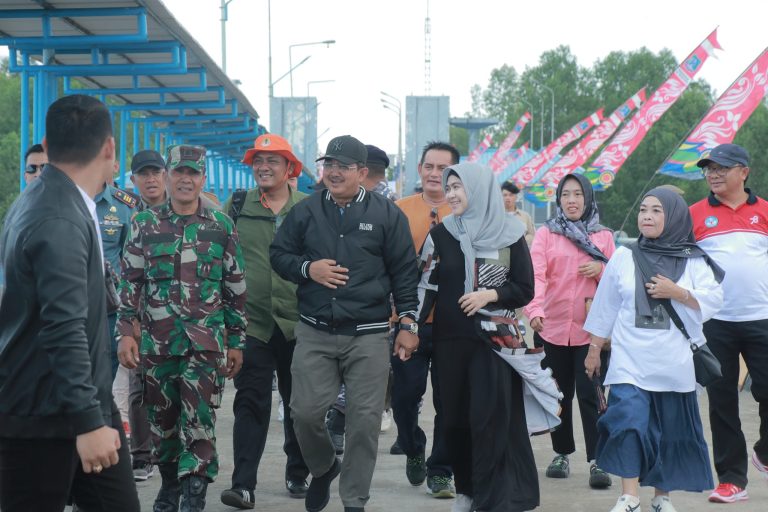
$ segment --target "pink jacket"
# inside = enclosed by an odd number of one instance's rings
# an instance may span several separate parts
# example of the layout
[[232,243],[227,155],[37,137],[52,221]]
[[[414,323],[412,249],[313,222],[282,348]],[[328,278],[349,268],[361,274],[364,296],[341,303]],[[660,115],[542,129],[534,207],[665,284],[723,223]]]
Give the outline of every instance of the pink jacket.
[[[597,279],[584,277],[578,274],[579,265],[592,261],[591,257],[564,236],[552,233],[545,225],[537,230],[531,250],[535,281],[535,297],[523,310],[529,320],[538,317],[543,317],[543,330],[539,333],[542,338],[555,345],[583,345],[589,343],[589,334],[582,329],[586,318],[586,301],[593,298],[602,272]],[[607,229],[590,235],[592,242],[609,258],[614,254],[615,248],[612,232]]]

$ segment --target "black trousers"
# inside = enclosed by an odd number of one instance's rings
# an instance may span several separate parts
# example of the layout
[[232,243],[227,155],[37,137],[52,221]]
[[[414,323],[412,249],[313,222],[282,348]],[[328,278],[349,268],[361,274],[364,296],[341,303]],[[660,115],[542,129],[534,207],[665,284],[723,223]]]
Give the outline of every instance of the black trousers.
[[[402,361],[396,356],[391,357],[392,376],[392,406],[394,419],[398,430],[398,444],[407,456],[416,456],[425,452],[426,444],[426,435],[418,424],[418,404],[426,390],[431,363],[432,367],[431,380],[433,391],[433,403],[435,411],[433,438],[431,456],[426,460],[428,476],[444,476],[448,477],[452,475],[441,411],[440,388],[436,375],[435,362],[433,356],[432,326],[427,324],[420,328],[418,349],[408,361]],[[398,331],[396,327],[395,337]]]
[[539,505],[538,475],[526,423],[521,377],[485,343],[478,339],[435,340],[434,353],[441,392],[440,398],[457,493],[472,496],[475,509],[491,512],[510,512],[531,510]]
[[759,438],[754,445],[754,449],[759,459],[764,463],[768,463],[768,319],[755,321],[733,322],[712,319],[704,324],[703,331],[708,342],[708,346],[721,363],[723,377],[708,386],[709,412],[715,469],[720,483],[731,483],[741,487],[746,487],[748,462],[746,441],[742,430],[739,415],[738,378],[739,372],[739,353],[743,356],[752,380],[751,391],[754,398],[758,403],[760,420]]
[[279,392],[284,404],[284,418],[283,422],[284,438],[283,449],[287,456],[285,478],[303,480],[308,476],[309,471],[303,459],[295,433],[289,405],[291,396],[291,364],[296,341],[287,341],[279,328],[275,324],[274,333],[267,343],[247,335],[242,368],[234,379],[236,391],[233,408],[235,418],[233,430],[234,468],[231,486],[242,489],[253,490],[257,483],[257,472],[264,449],[269,428],[272,398],[272,375],[276,370]]
[[[551,368],[553,375],[564,397],[561,401],[561,425],[550,434],[553,449],[557,454],[568,455],[574,453],[576,449],[573,432],[573,399],[575,394],[578,400],[586,451],[586,460],[591,461],[595,459],[595,450],[598,438],[597,423],[598,418],[597,403],[597,396],[593,384],[586,376],[584,363],[589,349],[589,344],[577,346],[563,346],[552,344],[535,333],[536,343],[542,342],[545,350],[545,357],[541,364],[543,368]],[[608,361],[608,352],[602,351],[601,356],[601,376],[606,374]]]
[[139,512],[140,506],[132,472],[129,450],[119,413],[113,403],[112,427],[120,432],[119,463],[98,473],[84,474],[76,448],[76,439],[32,439],[0,438],[0,509],[4,512],[61,512],[70,498],[82,512]]

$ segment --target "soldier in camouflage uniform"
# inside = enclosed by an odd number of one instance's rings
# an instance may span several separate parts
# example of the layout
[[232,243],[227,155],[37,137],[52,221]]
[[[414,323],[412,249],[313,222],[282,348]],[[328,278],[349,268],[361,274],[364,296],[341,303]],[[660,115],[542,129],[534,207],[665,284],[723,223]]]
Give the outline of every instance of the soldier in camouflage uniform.
[[[169,201],[165,205],[142,211],[134,216],[124,252],[118,330],[122,337],[119,350],[120,363],[132,369],[140,360],[145,381],[144,396],[153,436],[153,448],[162,478],[162,485],[154,505],[154,512],[176,511],[181,497],[180,511],[188,512],[203,510],[207,485],[219,472],[214,430],[215,409],[219,407],[225,377],[233,377],[241,366],[247,320],[245,314],[246,288],[242,253],[233,222],[225,214],[202,206],[200,195],[205,179],[205,147],[180,145],[169,147],[167,156]],[[140,312],[141,345],[134,340],[132,322]]]

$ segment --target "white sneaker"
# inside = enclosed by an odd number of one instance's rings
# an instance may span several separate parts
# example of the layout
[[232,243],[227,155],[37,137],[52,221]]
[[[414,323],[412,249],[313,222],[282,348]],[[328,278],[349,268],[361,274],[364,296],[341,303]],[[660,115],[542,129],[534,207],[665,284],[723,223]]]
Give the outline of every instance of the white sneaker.
[[278,409],[277,419],[280,423],[284,421],[284,404],[282,399],[279,400]]
[[669,496],[655,496],[651,501],[651,512],[677,512],[670,500]]
[[640,502],[638,497],[632,496],[633,495],[623,494],[618,500],[616,504],[609,512],[641,512]]
[[392,414],[390,409],[382,411],[380,430],[381,433],[387,432],[391,428],[392,424]]
[[472,510],[473,501],[471,497],[461,494],[456,494],[456,496],[451,509],[451,512],[471,512]]

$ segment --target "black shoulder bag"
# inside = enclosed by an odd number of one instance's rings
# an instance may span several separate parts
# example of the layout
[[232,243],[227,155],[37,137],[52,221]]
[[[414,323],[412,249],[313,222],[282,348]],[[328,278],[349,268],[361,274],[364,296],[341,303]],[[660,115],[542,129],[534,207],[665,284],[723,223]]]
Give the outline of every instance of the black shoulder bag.
[[[672,321],[685,337],[689,343],[693,356],[693,360],[695,371],[695,375],[697,383],[705,387],[722,377],[721,364],[717,358],[705,344],[698,346],[692,340],[680,317],[672,306],[670,299],[659,300]],[[633,253],[633,257],[638,264],[646,282],[650,282],[650,271],[642,258],[636,257],[639,250],[637,244],[633,244],[631,248]]]

